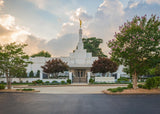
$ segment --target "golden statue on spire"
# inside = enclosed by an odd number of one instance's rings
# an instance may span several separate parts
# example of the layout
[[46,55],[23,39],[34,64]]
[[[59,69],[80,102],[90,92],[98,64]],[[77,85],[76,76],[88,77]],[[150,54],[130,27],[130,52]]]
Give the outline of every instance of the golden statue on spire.
[[81,29],[82,22],[81,18],[80,20],[79,18],[80,23],[80,27]]

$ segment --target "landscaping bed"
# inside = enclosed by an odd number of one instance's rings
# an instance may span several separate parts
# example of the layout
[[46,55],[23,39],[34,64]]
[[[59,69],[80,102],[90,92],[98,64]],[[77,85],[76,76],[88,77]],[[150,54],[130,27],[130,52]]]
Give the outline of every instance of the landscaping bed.
[[137,89],[125,89],[121,92],[113,92],[106,90],[105,90],[102,92],[106,94],[117,95],[132,95],[145,94],[160,94],[160,89],[149,89],[151,90],[139,88]]
[[28,93],[37,92],[41,92],[30,88],[25,89],[27,88],[24,89],[6,89],[0,90],[0,94],[2,92],[6,93],[5,92],[9,93],[7,92],[13,93],[11,92],[15,93],[13,92],[24,93]]

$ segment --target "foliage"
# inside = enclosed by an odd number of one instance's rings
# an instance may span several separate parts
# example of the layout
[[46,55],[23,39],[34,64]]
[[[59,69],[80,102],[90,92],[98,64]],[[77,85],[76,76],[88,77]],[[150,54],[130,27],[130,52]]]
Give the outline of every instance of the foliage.
[[160,75],[160,64],[157,64],[155,68],[155,75]]
[[119,82],[125,82],[129,81],[129,79],[125,77],[121,77],[116,81]]
[[66,84],[66,82],[65,81],[61,81],[61,84]]
[[29,77],[34,77],[34,73],[32,69],[29,74]]
[[58,84],[60,83],[56,81],[52,81],[52,84]]
[[129,89],[133,88],[133,84],[129,83],[127,87]]
[[142,84],[138,84],[138,88],[143,88],[143,85]]
[[99,46],[102,42],[103,44],[103,40],[99,38],[93,37],[89,38],[85,38],[87,39],[83,38],[84,48],[85,50],[86,48],[87,52],[92,52],[92,56],[101,57],[107,57],[102,51],[101,47],[100,49]]
[[34,91],[34,89],[28,88],[29,89],[26,88],[21,90],[24,91]]
[[15,42],[13,43],[2,45],[0,45],[0,71],[4,73],[6,76],[7,81],[7,85],[8,89],[11,89],[11,78],[17,75],[19,76],[19,75],[24,73],[25,69],[29,63],[31,63],[30,61],[26,61],[30,58],[29,57],[25,52],[24,54],[23,48],[28,45],[24,44],[16,44]]
[[2,84],[0,84],[0,90],[3,89],[5,89],[5,86]]
[[64,62],[60,59],[54,59],[47,61],[44,66],[41,66],[41,67],[43,70],[43,72],[51,74],[54,74],[55,77],[57,77],[59,72],[63,72],[67,70],[68,70],[69,66],[68,67],[67,63]]
[[160,50],[160,25],[160,21],[158,16],[157,19],[155,15],[152,15],[149,20],[147,20],[146,15],[145,16],[139,17],[137,16],[133,18],[131,22],[127,21],[127,23],[125,23],[120,27],[120,31],[117,35],[117,33],[115,33],[115,39],[112,40],[108,42],[108,46],[111,48],[111,52],[110,53],[112,57],[112,59],[120,64],[122,64],[127,67],[129,72],[132,76],[133,80],[134,89],[136,89],[137,83],[137,75],[141,75],[145,74],[146,71],[154,65],[157,64],[157,60],[159,60]]
[[39,84],[43,84],[43,81],[38,79],[39,80],[33,81],[32,82],[34,85]]
[[112,88],[108,89],[108,91],[115,92],[121,92],[125,89],[127,89],[127,87],[118,87],[116,88]]
[[70,84],[71,84],[71,80],[69,79],[67,79],[67,83]]
[[51,82],[47,81],[44,83],[48,84]]
[[99,59],[94,61],[93,65],[92,63],[91,71],[94,73],[100,73],[98,72],[102,73],[111,72],[112,73],[116,71],[117,71],[118,67],[118,65],[114,62],[107,58],[103,58],[99,57]]
[[146,81],[145,86],[147,89],[158,88],[158,87],[160,84],[160,77],[158,76],[156,77],[148,78]]
[[36,77],[40,77],[40,70],[37,70]]
[[41,51],[36,54],[31,55],[31,57],[51,57],[51,54],[49,52],[45,51]]
[[92,84],[96,81],[94,79],[90,78],[89,81],[90,84]]

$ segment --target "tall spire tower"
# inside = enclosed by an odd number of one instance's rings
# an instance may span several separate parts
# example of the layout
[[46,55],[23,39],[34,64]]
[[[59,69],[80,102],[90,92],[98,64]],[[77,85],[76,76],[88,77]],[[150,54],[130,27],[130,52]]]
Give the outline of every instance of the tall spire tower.
[[79,50],[85,49],[84,48],[82,38],[82,29],[81,28],[82,24],[82,20],[79,19],[80,23],[79,36],[78,49]]

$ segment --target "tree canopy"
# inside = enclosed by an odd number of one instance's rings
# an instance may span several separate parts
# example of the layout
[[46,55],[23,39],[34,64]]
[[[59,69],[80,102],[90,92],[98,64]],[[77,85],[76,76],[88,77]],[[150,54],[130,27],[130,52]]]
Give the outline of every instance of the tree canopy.
[[29,57],[23,50],[24,47],[28,45],[24,44],[16,44],[15,42],[13,43],[2,45],[0,45],[0,71],[4,73],[5,75],[6,76],[8,89],[12,88],[11,87],[11,78],[15,76],[19,76],[26,75],[26,68],[29,63],[32,63],[26,59],[30,58]]
[[49,52],[45,51],[41,50],[43,51],[41,51],[36,54],[31,55],[31,57],[51,57],[51,54]]
[[137,76],[140,75],[144,74],[146,71],[147,70],[157,63],[158,59],[159,61],[160,49],[160,22],[159,17],[154,16],[156,15],[151,15],[151,16],[148,20],[146,15],[141,17],[136,16],[131,20],[133,21],[128,21],[123,25],[119,27],[120,32],[119,33],[115,33],[115,38],[108,42],[108,46],[111,48],[111,52],[110,52],[112,59],[120,64],[122,64],[127,67],[128,71],[132,76],[133,80],[133,86],[135,90],[137,87]]
[[91,71],[94,73],[105,73],[109,72],[112,73],[116,71],[117,71],[118,67],[118,65],[114,62],[107,58],[103,57],[104,58],[100,57],[99,58],[99,59],[94,61],[93,65],[92,63]]
[[92,52],[93,57],[94,56],[101,57],[105,57],[107,56],[103,53],[101,48],[99,47],[102,42],[103,44],[103,40],[99,38],[93,37],[89,38],[83,38],[84,48],[85,50],[86,48],[87,52]]
[[40,67],[44,70],[42,71],[49,74],[51,74],[57,77],[57,76],[59,72],[63,72],[67,70],[68,70],[69,66],[68,67],[67,63],[64,62],[60,59],[54,59],[47,61],[44,66],[42,66]]

